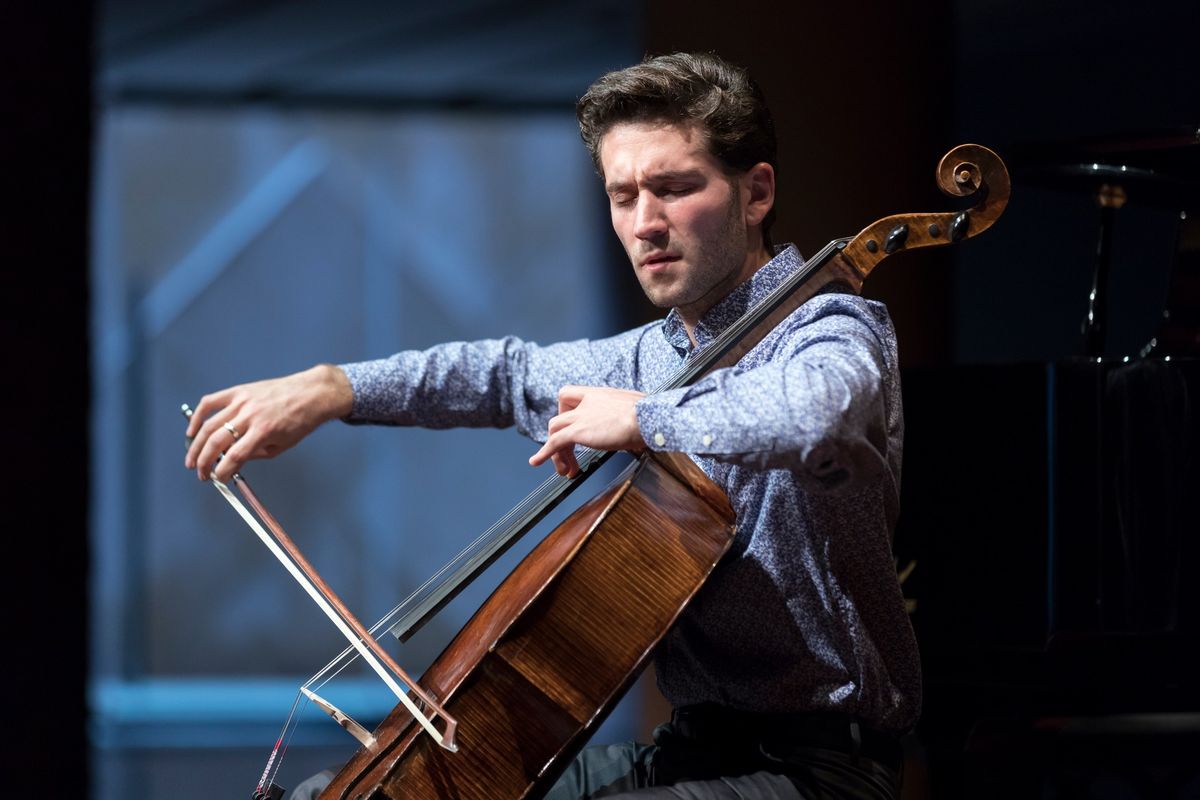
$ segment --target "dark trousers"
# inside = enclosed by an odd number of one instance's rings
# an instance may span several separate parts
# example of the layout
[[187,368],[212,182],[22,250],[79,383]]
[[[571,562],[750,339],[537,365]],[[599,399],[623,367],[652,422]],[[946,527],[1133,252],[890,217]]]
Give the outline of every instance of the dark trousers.
[[[694,707],[676,710],[671,721],[655,730],[653,746],[630,743],[588,747],[576,758],[546,796],[546,800],[876,800],[898,799],[903,757],[896,737],[876,732],[847,717],[836,715],[750,715],[733,713],[714,707]],[[304,781],[291,796],[293,800],[314,799],[333,777],[331,770]]]
[[708,706],[677,709],[671,722],[656,729],[654,746],[627,744],[589,747],[575,760],[547,796],[545,800],[669,800],[832,800],[844,798],[895,800],[899,795],[903,753],[895,736],[873,731],[851,718],[839,715],[748,715]]

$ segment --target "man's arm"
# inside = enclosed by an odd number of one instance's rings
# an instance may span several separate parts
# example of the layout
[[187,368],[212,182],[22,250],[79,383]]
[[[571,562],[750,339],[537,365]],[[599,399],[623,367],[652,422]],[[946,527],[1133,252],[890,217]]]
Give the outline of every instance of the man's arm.
[[[639,332],[635,330],[608,339],[562,343],[543,347],[514,338],[448,343],[420,351],[405,351],[384,359],[334,367],[326,364],[288,377],[233,387],[204,397],[187,430],[195,438],[184,463],[206,479],[220,453],[226,452],[214,474],[224,481],[250,459],[269,458],[293,446],[323,423],[336,418],[349,422],[445,428],[454,427],[507,427],[515,424],[520,432],[540,442],[548,436],[548,422],[559,408],[559,389],[568,384],[631,385]],[[236,442],[226,423],[238,433]]]
[[[897,459],[901,421],[897,392],[889,392],[888,383],[897,380],[894,335],[886,318],[876,318],[865,303],[858,298],[836,297],[818,300],[784,331],[771,359],[764,363],[716,371],[691,387],[652,395],[594,387],[566,386],[560,394],[558,415],[549,420],[549,439],[529,461],[535,465],[551,459],[560,475],[574,475],[578,470],[573,447],[581,445],[603,450],[638,450],[644,448],[685,452],[762,469],[789,469],[813,490],[840,489],[876,474]],[[891,408],[887,397],[894,396],[897,407]]]
[[886,317],[878,318],[862,299],[828,294],[807,303],[788,324],[768,361],[716,371],[690,387],[648,396],[637,404],[638,425],[648,448],[680,451],[759,469],[788,469],[813,491],[848,487],[898,461],[899,434],[902,427],[894,337]]

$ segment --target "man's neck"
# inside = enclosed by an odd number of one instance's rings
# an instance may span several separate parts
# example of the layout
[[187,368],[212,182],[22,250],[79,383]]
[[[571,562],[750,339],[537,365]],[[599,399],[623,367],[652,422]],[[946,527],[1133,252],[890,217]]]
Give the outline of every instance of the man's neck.
[[742,267],[733,280],[723,287],[725,291],[712,293],[716,296],[687,307],[676,307],[677,311],[693,347],[698,345],[694,329],[704,315],[739,286],[751,278],[757,271],[774,257],[763,245],[758,250],[748,253]]

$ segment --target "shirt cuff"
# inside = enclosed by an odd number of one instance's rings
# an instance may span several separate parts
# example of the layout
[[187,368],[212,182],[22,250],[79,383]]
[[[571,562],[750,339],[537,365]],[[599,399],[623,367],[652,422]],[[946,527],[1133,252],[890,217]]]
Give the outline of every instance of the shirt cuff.
[[352,412],[341,420],[353,424],[385,420],[389,417],[389,399],[384,388],[387,384],[382,373],[386,370],[387,365],[386,360],[340,364],[336,365],[347,376],[353,395]]
[[640,432],[648,448],[656,451],[681,452],[692,454],[716,454],[730,452],[727,448],[732,442],[721,442],[718,432],[710,426],[706,426],[692,414],[678,406],[694,387],[680,389],[648,395],[640,400],[635,407]]

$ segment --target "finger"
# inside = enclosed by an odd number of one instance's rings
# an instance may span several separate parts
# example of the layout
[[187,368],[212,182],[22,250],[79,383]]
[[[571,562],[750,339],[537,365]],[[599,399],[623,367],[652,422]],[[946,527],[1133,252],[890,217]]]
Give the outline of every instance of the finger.
[[212,457],[216,455],[211,449],[213,445],[213,435],[219,430],[216,416],[206,419],[193,438],[192,444],[185,459],[185,464],[190,468],[195,468],[202,464],[209,463]]
[[557,473],[565,477],[573,477],[579,473],[580,469],[574,455],[574,447],[568,447],[556,451],[552,457]]
[[574,385],[567,385],[560,388],[558,397],[559,409],[559,414],[574,409],[583,400],[585,387]]
[[573,411],[568,410],[550,419],[548,423],[548,433],[551,438],[569,427],[576,417]]
[[212,439],[210,438],[196,457],[195,465],[195,469],[200,480],[208,480],[216,461],[221,455],[220,449]]
[[209,437],[204,433],[204,429],[200,428],[197,432],[192,435],[192,440],[185,456],[185,467],[192,470],[199,463],[201,455]]
[[185,467],[190,469],[194,467],[196,459],[204,443],[199,440],[199,431],[200,421],[194,413],[189,421],[188,428],[185,435],[188,441],[184,461]]
[[[272,457],[276,450],[275,446],[264,441],[267,435],[263,431],[264,425],[243,433],[227,446],[211,469],[212,477],[226,484],[251,460]],[[238,431],[237,423],[232,426]],[[247,420],[246,425],[251,424]]]
[[558,439],[558,435],[569,426],[572,418],[569,414],[559,414],[548,421],[548,437],[546,443],[528,460],[531,466],[539,466],[549,458],[551,453],[562,446]]
[[564,449],[570,450],[573,446],[566,434],[562,432],[562,428],[554,430],[554,419],[551,423],[552,431],[546,442],[542,446],[529,460],[530,466],[539,466],[548,460],[553,459],[555,467],[560,474],[564,474],[559,468],[559,458],[558,453]]
[[[200,480],[207,480],[217,459],[233,447],[237,440],[233,433],[223,427],[205,431],[209,426],[209,422],[213,422],[214,418],[209,420],[202,429],[200,435],[206,437],[202,448],[197,458],[196,467]],[[227,470],[224,474],[230,474]]]
[[556,472],[565,477],[572,477],[580,471],[574,455],[574,443],[569,435],[564,432],[550,434],[546,442],[530,460],[531,465],[538,466],[547,460],[551,460]]
[[201,400],[201,406],[206,406],[210,410],[202,417],[199,411],[193,413],[188,429],[188,435],[192,437],[192,441],[185,458],[185,467],[194,468],[206,444],[221,423],[222,412],[226,410],[226,406],[218,406],[212,402],[209,395]]
[[212,470],[212,477],[224,483],[228,483],[231,478],[239,472],[247,459],[245,455],[247,451],[240,441],[227,449]]
[[530,457],[528,463],[532,466],[536,467],[541,465],[553,454],[554,449],[550,444],[548,440],[534,455]]
[[209,416],[225,407],[228,403],[227,399],[233,388],[209,394],[202,397],[190,418],[187,428],[186,436],[195,437],[199,431],[202,424]]

